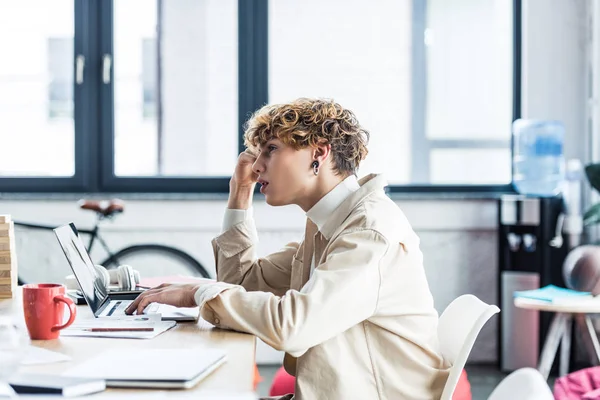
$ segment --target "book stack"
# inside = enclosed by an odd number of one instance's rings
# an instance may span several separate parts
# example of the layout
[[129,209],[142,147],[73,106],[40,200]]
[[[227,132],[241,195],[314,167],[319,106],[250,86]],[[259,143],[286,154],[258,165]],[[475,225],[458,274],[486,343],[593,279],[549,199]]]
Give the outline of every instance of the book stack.
[[521,298],[530,299],[548,302],[554,302],[570,298],[583,299],[592,298],[591,293],[578,291],[560,287],[553,285],[548,285],[538,289],[519,291],[515,291],[513,295],[516,298]]
[[7,298],[11,298],[15,295],[18,282],[16,250],[14,232],[14,226],[9,215],[0,215],[0,299]]

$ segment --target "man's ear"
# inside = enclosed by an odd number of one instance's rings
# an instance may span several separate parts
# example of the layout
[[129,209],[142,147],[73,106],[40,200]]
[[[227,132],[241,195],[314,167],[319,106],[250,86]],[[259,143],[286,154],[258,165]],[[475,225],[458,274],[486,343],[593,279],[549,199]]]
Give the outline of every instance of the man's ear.
[[331,153],[331,145],[329,144],[321,144],[316,146],[313,150],[313,160],[319,161],[319,165],[323,165],[326,160],[330,157]]

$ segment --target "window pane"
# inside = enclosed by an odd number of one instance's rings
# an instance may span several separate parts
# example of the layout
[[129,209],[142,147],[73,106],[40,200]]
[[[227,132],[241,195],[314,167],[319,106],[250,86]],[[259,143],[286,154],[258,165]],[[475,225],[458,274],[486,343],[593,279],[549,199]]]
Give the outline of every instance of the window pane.
[[73,41],[74,31],[74,0],[54,0],[50,2],[41,0],[0,1],[0,51],[2,55],[0,65],[0,141],[4,150],[0,159],[0,176],[74,176],[74,167],[73,75],[74,55]]
[[507,184],[506,177],[511,175],[510,149],[436,149],[431,151],[430,165],[431,171],[431,184],[463,184],[467,182],[471,184]]
[[115,175],[122,176],[221,176],[231,174],[236,162],[238,145],[237,34],[237,0],[115,0],[114,5],[114,29]]
[[427,61],[427,90],[426,133],[428,138],[447,139],[510,139],[513,99],[512,43],[513,15],[512,1],[500,0],[427,0],[427,28],[425,34]]
[[390,181],[405,182],[410,181],[411,103],[411,1],[379,0],[375,3],[365,0],[339,1],[305,0],[300,3],[294,0],[270,0],[269,8],[269,102],[285,102],[300,97],[321,97],[332,98],[355,113],[362,125],[371,133],[370,154],[361,166],[361,175],[373,171],[384,172]]
[[[295,0],[269,0],[269,102],[285,102],[300,97],[323,97],[332,98],[355,112],[359,120],[371,134],[369,155],[361,167],[360,175],[372,172],[383,172],[391,184],[419,184],[442,183],[433,167],[433,154],[439,147],[454,148],[463,147],[477,151],[480,144],[483,153],[508,154],[513,101],[512,64],[512,2],[501,0],[460,0],[456,1],[430,0],[426,2],[385,0],[374,2],[363,0],[304,1],[301,6]],[[458,157],[445,166],[455,184],[504,184],[510,181],[510,158],[491,175],[489,180],[473,176],[463,167],[460,150],[447,153]],[[425,98],[424,102],[413,103],[413,99]],[[413,54],[425,55],[413,60]],[[310,21],[310,29],[306,28],[306,21]],[[423,25],[425,31],[416,31]]]

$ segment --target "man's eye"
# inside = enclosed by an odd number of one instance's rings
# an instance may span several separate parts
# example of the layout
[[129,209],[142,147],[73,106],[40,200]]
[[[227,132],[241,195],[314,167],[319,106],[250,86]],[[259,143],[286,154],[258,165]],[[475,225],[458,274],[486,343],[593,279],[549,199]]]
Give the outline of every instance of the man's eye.
[[269,145],[271,146],[268,146],[268,151],[271,152],[275,150],[276,148],[277,150],[277,147],[273,145]]

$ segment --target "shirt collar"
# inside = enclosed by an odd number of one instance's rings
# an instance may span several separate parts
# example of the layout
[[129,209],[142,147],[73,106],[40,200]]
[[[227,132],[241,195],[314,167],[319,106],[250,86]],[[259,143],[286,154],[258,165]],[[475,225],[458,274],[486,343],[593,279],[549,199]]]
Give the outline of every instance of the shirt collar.
[[324,225],[341,203],[350,195],[361,188],[355,175],[350,175],[317,202],[306,214],[309,219],[318,227],[319,231],[321,231]]

